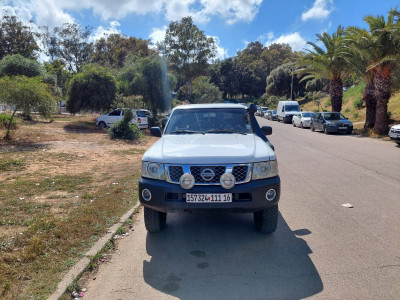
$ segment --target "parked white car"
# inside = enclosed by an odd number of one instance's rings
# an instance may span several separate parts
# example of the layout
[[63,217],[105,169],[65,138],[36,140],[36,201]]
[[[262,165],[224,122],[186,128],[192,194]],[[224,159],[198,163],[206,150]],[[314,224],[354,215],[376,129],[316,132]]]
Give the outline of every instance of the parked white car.
[[293,126],[295,127],[297,126],[303,128],[307,127],[309,128],[311,123],[311,119],[314,114],[313,112],[300,112],[296,114],[295,114],[292,119]]
[[[116,109],[111,112],[100,116],[96,118],[96,126],[101,127],[99,128],[104,128],[112,126],[114,123],[119,121],[123,119],[124,111],[124,109]],[[137,124],[140,129],[143,129],[148,128],[148,121],[147,117],[139,116],[137,115],[135,111],[133,111],[135,117],[131,120],[130,124]]]
[[400,145],[400,124],[399,124],[392,126],[389,132],[389,137],[390,135],[391,140],[395,141],[396,143]]

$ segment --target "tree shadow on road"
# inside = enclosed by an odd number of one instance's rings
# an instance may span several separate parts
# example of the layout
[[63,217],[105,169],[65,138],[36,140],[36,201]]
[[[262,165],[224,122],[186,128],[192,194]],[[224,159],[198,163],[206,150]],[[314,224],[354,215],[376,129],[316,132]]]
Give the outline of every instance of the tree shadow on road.
[[202,212],[193,214],[168,214],[167,228],[163,232],[155,234],[147,234],[146,246],[147,252],[151,257],[150,261],[143,261],[143,273],[145,282],[154,288],[168,295],[172,295],[181,299],[301,299],[317,294],[323,290],[323,284],[319,275],[309,256],[312,252],[305,241],[297,236],[311,234],[309,230],[303,229],[292,230],[280,214],[277,232],[271,235],[263,235],[256,231],[253,224],[252,214],[237,214],[225,212]]

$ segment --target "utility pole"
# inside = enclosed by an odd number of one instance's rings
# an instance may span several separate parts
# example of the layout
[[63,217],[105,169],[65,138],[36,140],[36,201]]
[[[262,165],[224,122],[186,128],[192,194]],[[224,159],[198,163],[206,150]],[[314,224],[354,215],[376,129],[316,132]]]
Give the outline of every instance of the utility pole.
[[292,73],[291,82],[291,100],[293,100],[293,75]]

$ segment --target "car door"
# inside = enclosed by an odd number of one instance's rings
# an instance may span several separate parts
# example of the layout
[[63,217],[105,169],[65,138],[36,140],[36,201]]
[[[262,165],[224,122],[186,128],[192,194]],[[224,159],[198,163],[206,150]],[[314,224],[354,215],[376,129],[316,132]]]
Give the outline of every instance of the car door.
[[110,112],[107,117],[106,124],[107,122],[107,126],[110,126],[116,122],[120,121],[122,118],[122,110],[115,110],[111,112]]
[[314,128],[318,130],[319,130],[319,120],[321,116],[320,112],[319,114],[318,112],[313,118],[312,120]]

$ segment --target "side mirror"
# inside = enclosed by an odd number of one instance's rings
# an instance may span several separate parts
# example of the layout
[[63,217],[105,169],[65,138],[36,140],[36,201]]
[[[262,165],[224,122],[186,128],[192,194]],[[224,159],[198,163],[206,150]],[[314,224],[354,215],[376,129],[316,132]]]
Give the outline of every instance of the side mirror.
[[268,126],[263,126],[261,129],[265,136],[266,135],[271,135],[272,133],[272,127]]
[[160,137],[162,136],[161,129],[158,127],[151,127],[150,130],[151,136]]

